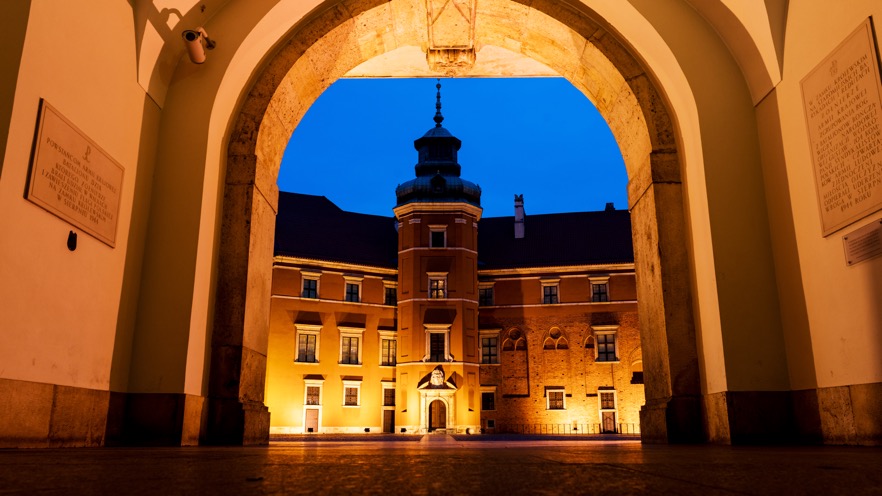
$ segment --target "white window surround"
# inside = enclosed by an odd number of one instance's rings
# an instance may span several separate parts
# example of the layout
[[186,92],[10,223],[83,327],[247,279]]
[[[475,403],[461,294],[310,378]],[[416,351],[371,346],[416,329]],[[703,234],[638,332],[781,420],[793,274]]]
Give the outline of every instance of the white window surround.
[[350,284],[357,286],[358,290],[357,302],[362,302],[362,283],[364,278],[361,276],[354,276],[344,275],[344,301],[349,301],[345,299],[347,296],[346,292]]
[[390,405],[385,405],[385,395],[387,390],[392,390],[393,392],[396,390],[396,386],[394,382],[388,382],[384,381],[381,383],[382,387],[382,396],[383,400],[381,401],[381,405],[383,410],[394,410],[396,404]]
[[[616,390],[612,389],[597,389],[598,407],[599,412],[613,412],[617,411],[617,394]],[[602,399],[601,394],[605,394],[604,393],[613,395],[613,408],[603,408]]]
[[425,355],[422,360],[424,362],[429,362],[431,355],[430,338],[431,334],[444,334],[444,361],[447,362],[453,361],[453,357],[449,353],[450,348],[449,337],[451,324],[424,324],[425,332]]
[[[360,397],[362,381],[360,380],[343,380],[343,393],[342,404],[344,408],[356,408],[361,406]],[[355,388],[357,391],[357,397],[355,405],[346,405],[346,392],[347,388]]]
[[[381,367],[396,367],[393,365],[383,365],[383,351],[382,340],[390,340],[395,342],[396,352],[397,355],[397,332],[388,330],[378,330],[379,338],[379,344],[380,342],[379,351],[378,362]],[[397,362],[397,356],[396,359]]]
[[607,301],[609,301],[609,281],[610,277],[608,276],[599,277],[595,276],[589,276],[589,292],[591,300],[593,301],[594,291],[594,285],[606,285],[606,289]]
[[[357,366],[361,366],[363,362],[362,357],[364,345],[363,338],[365,328],[343,327],[338,326],[338,330],[340,335],[338,350],[339,348],[338,364],[341,366],[349,366],[353,367]],[[343,338],[345,337],[358,338],[358,351],[357,364],[343,363]]]
[[[323,403],[323,387],[324,379],[304,379],[304,399],[303,403],[305,407],[306,406],[316,408],[320,408]],[[319,399],[317,405],[308,405],[308,387],[319,387]]]
[[[545,305],[545,287],[556,287],[556,303],[560,303],[561,299],[560,288],[560,278],[556,278],[552,279],[540,279],[541,287],[540,301]],[[552,304],[551,302],[546,304]]]
[[304,281],[308,280],[312,280],[316,281],[316,294],[315,298],[318,299],[320,296],[320,288],[321,272],[315,272],[311,271],[301,270],[301,295],[303,297]]
[[[566,396],[564,388],[550,388],[545,390],[546,400],[546,410],[566,410]],[[562,408],[551,408],[551,399],[552,393],[560,393],[562,400]]]
[[[448,296],[448,272],[427,272],[428,280],[428,293],[429,299],[446,299]],[[443,293],[443,297],[433,297],[432,281],[442,281],[443,287],[442,289]]]
[[594,336],[594,343],[595,361],[598,361],[601,345],[601,340],[597,337],[605,335],[612,335],[614,338],[614,350],[615,360],[603,360],[598,363],[619,363],[618,342],[617,334],[619,327],[618,325],[604,325],[602,326],[591,326]]
[[[430,248],[447,248],[447,225],[429,225],[430,235],[430,242],[429,244]],[[433,233],[438,232],[443,233],[443,244],[440,246],[436,246],[432,244]]]
[[[300,363],[318,364],[320,360],[321,335],[322,325],[308,324],[294,324],[295,330],[295,354],[294,361]],[[316,341],[315,352],[316,362],[300,362],[300,335],[316,335]]]

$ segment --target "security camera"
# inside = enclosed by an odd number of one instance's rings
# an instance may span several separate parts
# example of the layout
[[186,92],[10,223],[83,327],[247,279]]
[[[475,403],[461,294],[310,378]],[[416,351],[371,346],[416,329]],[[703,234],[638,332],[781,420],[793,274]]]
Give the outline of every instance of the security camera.
[[195,30],[187,30],[183,31],[182,35],[187,51],[189,59],[194,63],[201,64],[206,60],[205,49],[209,50],[214,49],[216,42],[210,39],[204,29],[201,27]]

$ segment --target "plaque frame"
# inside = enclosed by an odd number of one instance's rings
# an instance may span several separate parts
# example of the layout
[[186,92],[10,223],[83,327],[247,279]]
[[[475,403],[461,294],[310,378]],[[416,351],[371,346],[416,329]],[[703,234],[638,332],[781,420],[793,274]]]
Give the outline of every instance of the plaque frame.
[[[115,248],[119,222],[119,214],[125,175],[125,168],[42,97],[39,103],[38,116],[24,196],[29,201],[111,247]],[[99,202],[106,206],[103,211],[84,212],[88,205]],[[98,222],[98,216],[111,215],[112,221]],[[53,155],[63,158],[64,167],[53,161]],[[49,135],[53,133],[69,133],[65,135]],[[73,191],[65,196],[62,190]],[[47,164],[52,164],[52,170],[47,170]],[[91,220],[89,212],[94,216]]]
[[[821,164],[816,150],[820,144],[814,137],[810,112],[810,99],[806,92],[806,88],[820,72],[823,68],[829,68],[834,61],[838,61],[849,44],[856,43],[855,38],[863,38],[861,49],[870,58],[871,76],[876,84],[870,96],[875,107],[876,116],[882,127],[882,79],[880,79],[880,67],[882,67],[872,15],[866,19],[840,43],[799,82],[802,93],[804,116],[812,161],[816,195],[822,232],[822,236],[826,237],[865,218],[882,209],[882,186],[871,191],[877,196],[866,206],[847,213],[845,217],[833,215],[825,212],[824,203],[824,183]],[[832,188],[826,191],[832,194],[840,192]],[[841,169],[841,160],[835,165]],[[882,152],[877,152],[881,157]]]

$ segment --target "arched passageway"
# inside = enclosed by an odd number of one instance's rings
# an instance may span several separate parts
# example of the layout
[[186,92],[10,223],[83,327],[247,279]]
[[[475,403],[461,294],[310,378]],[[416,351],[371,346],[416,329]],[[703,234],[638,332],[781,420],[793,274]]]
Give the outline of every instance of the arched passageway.
[[[481,21],[471,26],[477,46],[495,46],[542,63],[569,80],[593,102],[608,123],[621,150],[629,178],[628,196],[632,219],[643,353],[646,373],[646,405],[640,415],[644,440],[655,442],[694,441],[701,437],[699,369],[688,279],[687,244],[677,134],[662,94],[646,70],[610,32],[593,20],[591,14],[545,0],[527,6],[513,0],[480,1],[475,14]],[[301,117],[325,88],[358,64],[405,46],[428,46],[425,11],[418,8],[406,9],[401,2],[375,2],[331,3],[298,26],[256,78],[235,119],[228,145],[214,333],[212,337],[208,435],[213,442],[263,442],[268,434],[268,413],[263,403],[267,323],[260,311],[269,299],[273,230],[278,192],[276,180],[285,145]]]

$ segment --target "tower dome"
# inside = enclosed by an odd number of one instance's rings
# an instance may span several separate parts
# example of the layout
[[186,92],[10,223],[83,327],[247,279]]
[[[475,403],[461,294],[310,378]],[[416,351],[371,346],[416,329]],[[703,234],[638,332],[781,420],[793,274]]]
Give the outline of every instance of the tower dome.
[[397,206],[415,202],[464,202],[480,207],[481,188],[474,183],[460,178],[461,168],[456,159],[462,142],[441,125],[444,119],[441,110],[440,80],[436,85],[436,112],[434,118],[435,126],[414,142],[414,147],[418,152],[418,162],[415,167],[416,177],[396,187]]

